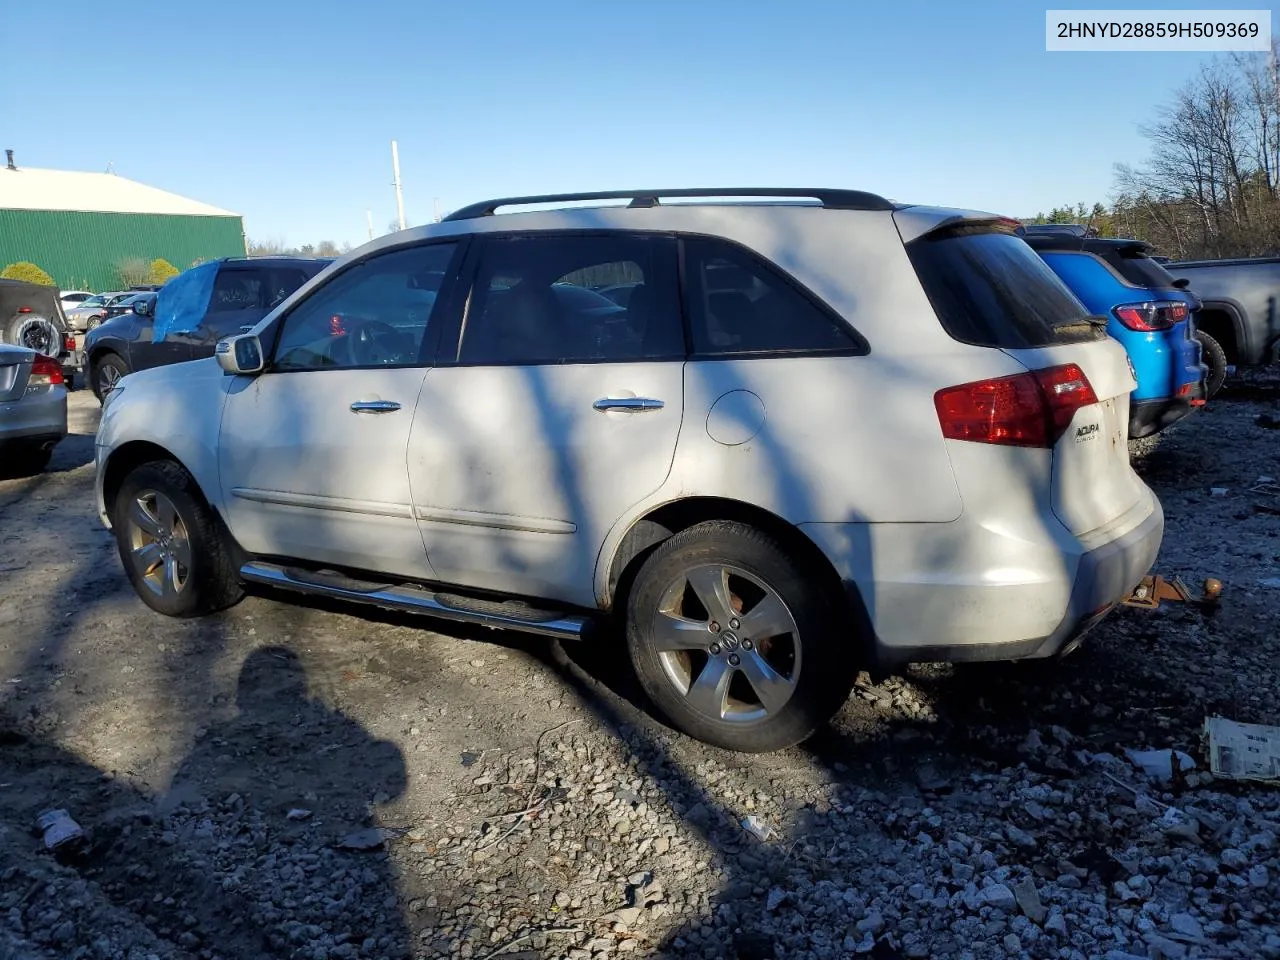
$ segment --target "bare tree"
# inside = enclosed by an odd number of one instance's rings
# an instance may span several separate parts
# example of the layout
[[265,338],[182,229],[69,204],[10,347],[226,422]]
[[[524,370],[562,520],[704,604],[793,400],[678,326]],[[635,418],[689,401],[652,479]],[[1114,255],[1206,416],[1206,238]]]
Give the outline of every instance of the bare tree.
[[1141,127],[1152,148],[1149,162],[1142,168],[1116,167],[1115,221],[1123,231],[1149,240],[1174,257],[1253,255],[1275,252],[1280,218],[1277,177],[1280,172],[1280,95],[1274,42],[1271,54],[1241,55],[1206,66],[1159,111],[1156,122]]
[[117,273],[123,286],[129,287],[151,283],[151,264],[144,258],[135,256],[123,258],[117,262]]

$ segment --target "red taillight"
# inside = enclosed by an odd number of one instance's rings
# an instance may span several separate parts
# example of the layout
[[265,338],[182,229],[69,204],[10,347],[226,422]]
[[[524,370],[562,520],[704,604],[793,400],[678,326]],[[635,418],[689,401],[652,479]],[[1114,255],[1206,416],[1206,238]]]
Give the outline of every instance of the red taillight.
[[1149,302],[1119,305],[1112,310],[1123,325],[1132,330],[1143,332],[1152,332],[1165,330],[1186,319],[1188,315],[1188,307],[1185,303],[1173,301],[1155,301]]
[[61,366],[56,359],[39,354],[35,357],[28,381],[28,387],[35,386],[50,386],[65,383]]
[[68,334],[64,339],[64,349],[69,352],[74,352],[76,349],[76,342],[74,336]]
[[22,306],[18,308],[17,312],[21,314],[32,313],[32,308],[28,306]]
[[1053,432],[1050,444],[1055,443],[1069,425],[1078,409],[1098,403],[1095,392],[1081,368],[1075,364],[1068,364],[1034,372],[1037,380],[1046,397]]
[[935,394],[935,405],[944,437],[948,439],[1031,447],[1053,447],[1079,408],[1098,402],[1086,375],[1075,363],[1028,373],[980,381],[942,389]]

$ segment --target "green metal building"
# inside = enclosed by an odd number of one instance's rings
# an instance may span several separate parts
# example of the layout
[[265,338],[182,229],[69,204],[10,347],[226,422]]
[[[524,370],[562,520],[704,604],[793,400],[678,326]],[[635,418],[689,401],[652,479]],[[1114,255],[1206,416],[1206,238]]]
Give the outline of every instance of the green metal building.
[[0,270],[15,262],[30,261],[49,273],[61,289],[110,290],[122,288],[121,264],[127,260],[163,258],[181,271],[199,261],[247,254],[242,216],[112,174],[18,168],[10,156],[8,166],[0,168]]

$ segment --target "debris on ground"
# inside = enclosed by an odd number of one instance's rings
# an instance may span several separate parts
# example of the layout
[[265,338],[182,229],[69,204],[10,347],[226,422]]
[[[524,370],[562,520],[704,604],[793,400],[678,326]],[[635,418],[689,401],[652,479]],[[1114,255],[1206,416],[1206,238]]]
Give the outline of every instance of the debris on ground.
[[1280,785],[1280,726],[1242,723],[1220,717],[1212,717],[1205,720],[1204,731],[1206,736],[1211,771],[1214,776],[1230,779],[1254,780]]
[[763,842],[770,839],[776,832],[773,827],[756,815],[749,815],[741,821],[742,828]]
[[1176,774],[1192,771],[1196,766],[1195,761],[1187,754],[1173,749],[1159,750],[1142,750],[1126,749],[1125,755],[1151,779],[1166,783],[1174,779]]
[[84,830],[70,815],[66,809],[51,809],[40,812],[36,818],[36,827],[46,848],[60,858],[70,857],[82,851],[87,845],[87,836]]

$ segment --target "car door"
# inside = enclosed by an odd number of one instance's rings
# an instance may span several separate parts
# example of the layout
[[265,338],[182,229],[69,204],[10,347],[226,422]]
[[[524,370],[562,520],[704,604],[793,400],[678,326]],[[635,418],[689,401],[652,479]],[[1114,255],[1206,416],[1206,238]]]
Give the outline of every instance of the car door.
[[119,321],[123,331],[127,329],[129,338],[128,359],[132,370],[140,370],[184,361],[192,359],[191,347],[180,334],[169,333],[159,341],[154,340],[156,309],[160,302],[158,293],[140,294],[132,303],[146,302],[148,312],[144,315],[136,313],[131,306],[126,321]]
[[406,459],[410,427],[427,363],[434,352],[434,311],[440,289],[460,246],[456,240],[401,247],[357,261],[299,302],[268,328],[276,336],[266,371],[254,377],[239,377],[230,388],[220,430],[219,459],[223,501],[231,531],[248,552],[428,580],[432,575],[413,513]]
[[[444,336],[440,362],[425,377],[409,442],[409,470],[414,506],[433,570],[441,580],[458,585],[592,605],[594,566],[606,534],[633,506],[661,486],[670,469],[682,417],[682,368],[685,352],[676,281],[675,239],[660,235],[539,233],[477,240],[470,274],[474,277],[456,336]],[[626,309],[589,292],[592,287],[630,281],[637,284]]]

